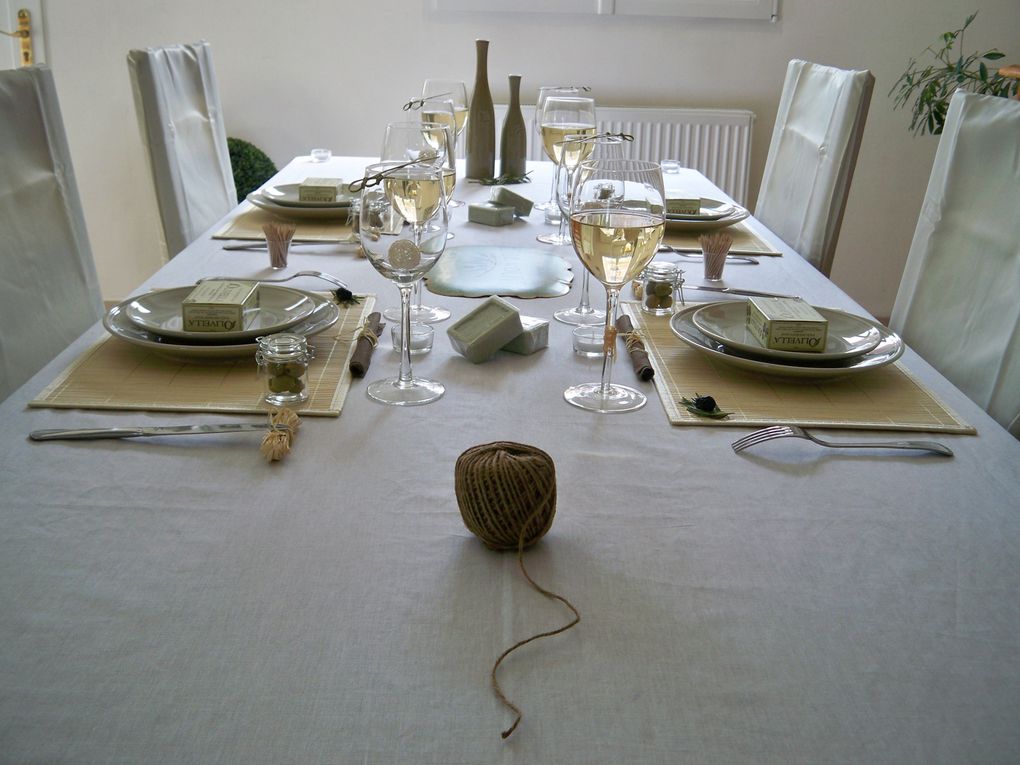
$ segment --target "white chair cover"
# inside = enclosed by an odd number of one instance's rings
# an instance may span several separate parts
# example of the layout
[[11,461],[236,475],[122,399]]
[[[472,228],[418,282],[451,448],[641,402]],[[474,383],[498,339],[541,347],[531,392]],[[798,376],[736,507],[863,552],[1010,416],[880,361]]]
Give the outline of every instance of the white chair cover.
[[45,65],[0,72],[0,327],[0,400],[4,399],[95,322],[102,313],[102,301],[52,74]]
[[1020,437],[1020,101],[957,92],[952,98],[894,307],[890,325],[907,343],[1015,436]]
[[792,60],[788,67],[754,215],[825,275],[830,273],[842,220],[872,93],[874,78],[869,71],[843,70],[799,60]]
[[153,176],[168,255],[172,258],[234,207],[237,202],[218,91],[209,43],[198,43],[129,51],[128,61],[138,117]]

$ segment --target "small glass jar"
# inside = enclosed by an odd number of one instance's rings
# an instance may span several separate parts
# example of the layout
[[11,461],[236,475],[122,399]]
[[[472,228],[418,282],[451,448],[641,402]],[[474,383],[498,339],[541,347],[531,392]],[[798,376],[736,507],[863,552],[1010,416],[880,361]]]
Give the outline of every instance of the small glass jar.
[[641,274],[641,311],[654,315],[669,315],[674,312],[675,300],[675,292],[682,273],[675,263],[664,261],[651,261]]
[[310,361],[314,356],[314,348],[308,348],[306,337],[292,333],[279,333],[258,338],[259,346],[255,356],[259,366],[259,374],[265,381],[266,392],[264,397],[266,402],[275,406],[285,406],[302,402],[308,399],[308,387],[307,374]]

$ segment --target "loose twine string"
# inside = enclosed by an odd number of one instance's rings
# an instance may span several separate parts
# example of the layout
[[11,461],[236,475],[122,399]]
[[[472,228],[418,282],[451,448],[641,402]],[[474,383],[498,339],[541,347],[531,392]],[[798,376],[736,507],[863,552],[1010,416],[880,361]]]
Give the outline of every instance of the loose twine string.
[[457,498],[466,526],[490,549],[507,550],[516,548],[518,568],[530,586],[545,597],[561,602],[573,613],[573,619],[562,627],[533,635],[517,642],[502,652],[493,665],[490,675],[491,684],[496,697],[516,715],[512,725],[501,733],[501,738],[506,739],[516,730],[523,716],[520,708],[508,699],[498,681],[497,672],[501,664],[512,652],[536,640],[565,632],[579,623],[581,617],[578,610],[568,599],[541,586],[527,572],[523,558],[523,549],[539,540],[551,526],[555,511],[555,468],[550,456],[536,447],[512,442],[496,442],[472,447],[458,458],[455,473],[455,482]]
[[375,331],[366,325],[363,325],[358,328],[358,337],[363,337],[375,348],[378,346],[379,338]]

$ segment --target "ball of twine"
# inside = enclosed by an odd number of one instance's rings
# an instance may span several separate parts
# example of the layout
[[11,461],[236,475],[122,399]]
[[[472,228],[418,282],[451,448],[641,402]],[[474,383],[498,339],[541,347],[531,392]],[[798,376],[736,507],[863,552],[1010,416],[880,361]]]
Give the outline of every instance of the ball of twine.
[[461,454],[455,465],[455,489],[457,501],[466,527],[488,547],[495,550],[512,550],[529,546],[542,537],[551,527],[555,513],[556,497],[555,470],[552,458],[545,452],[535,447],[519,443],[501,441],[474,446]]

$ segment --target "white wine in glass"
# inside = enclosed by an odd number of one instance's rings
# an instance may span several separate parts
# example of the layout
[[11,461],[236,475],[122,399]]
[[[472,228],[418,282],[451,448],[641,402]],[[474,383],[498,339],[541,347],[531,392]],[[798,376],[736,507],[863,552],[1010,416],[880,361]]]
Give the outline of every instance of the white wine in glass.
[[643,407],[648,399],[639,390],[610,382],[616,350],[616,321],[620,288],[639,274],[656,253],[664,232],[665,216],[665,196],[661,169],[658,163],[624,159],[582,161],[575,174],[570,203],[570,227],[575,251],[585,268],[606,287],[607,298],[603,368],[600,382],[575,385],[564,391],[564,399],[572,405],[595,412],[608,413],[632,411]]
[[[594,137],[596,130],[595,103],[593,98],[575,96],[550,96],[545,101],[540,122],[540,126],[544,150],[549,159],[559,166],[564,158],[564,139],[568,136]],[[549,234],[544,234],[537,237],[538,241],[558,246],[570,245],[570,237],[562,230]],[[583,145],[574,152],[570,152],[566,159],[579,160],[584,153],[591,150]],[[553,201],[556,202],[556,188],[554,183]],[[555,216],[558,223],[561,216]],[[548,222],[553,216],[547,216]]]
[[[543,111],[546,100],[551,97],[560,96],[581,96],[586,95],[590,88],[574,86],[555,85],[553,86],[540,86],[537,96],[533,124],[538,140],[542,140],[541,124]],[[555,178],[553,184],[548,201],[535,204],[533,208],[547,213],[549,223],[559,220],[560,212],[555,198],[556,194]]]

